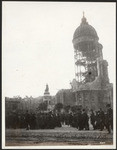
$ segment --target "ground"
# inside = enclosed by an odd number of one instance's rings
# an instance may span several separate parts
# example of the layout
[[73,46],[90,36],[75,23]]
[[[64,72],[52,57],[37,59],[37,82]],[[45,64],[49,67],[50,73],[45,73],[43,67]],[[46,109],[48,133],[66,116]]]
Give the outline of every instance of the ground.
[[69,127],[61,127],[61,128],[37,130],[16,129],[6,129],[6,146],[33,146],[42,145],[40,146],[47,145],[57,146],[60,145],[112,145],[113,143],[113,134],[108,134],[107,130],[102,131],[96,130],[84,131],[79,131],[75,128]]

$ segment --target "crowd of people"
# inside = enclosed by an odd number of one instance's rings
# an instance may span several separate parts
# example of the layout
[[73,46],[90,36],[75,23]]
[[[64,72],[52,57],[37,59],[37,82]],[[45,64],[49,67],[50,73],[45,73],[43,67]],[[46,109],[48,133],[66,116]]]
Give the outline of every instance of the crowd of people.
[[101,131],[105,129],[106,128],[110,134],[111,130],[113,130],[113,110],[109,107],[105,113],[102,109],[101,109],[97,111],[90,110],[88,113],[85,109],[80,109],[76,112],[75,113],[71,112],[67,113],[58,113],[50,111],[51,112],[47,112],[29,113],[27,110],[25,114],[21,113],[20,114],[16,113],[8,113],[10,114],[6,116],[6,128],[15,128],[13,129],[20,128],[26,128],[27,130],[32,129],[53,129],[57,127],[61,127],[64,125],[66,125],[77,128],[79,130],[90,130],[92,125],[92,129],[95,130],[99,130]]

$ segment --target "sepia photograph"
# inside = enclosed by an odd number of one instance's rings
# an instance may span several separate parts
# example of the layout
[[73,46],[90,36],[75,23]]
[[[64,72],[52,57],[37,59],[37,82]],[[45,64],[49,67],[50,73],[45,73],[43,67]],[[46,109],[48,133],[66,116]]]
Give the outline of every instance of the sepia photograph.
[[116,2],[59,2],[7,1],[3,1],[2,4],[2,148],[7,149],[62,149],[112,149],[116,149]]

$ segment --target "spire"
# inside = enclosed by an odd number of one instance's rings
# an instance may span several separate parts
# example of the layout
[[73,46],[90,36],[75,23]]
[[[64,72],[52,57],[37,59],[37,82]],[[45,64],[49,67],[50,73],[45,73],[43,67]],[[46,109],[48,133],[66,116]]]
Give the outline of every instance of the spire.
[[45,92],[49,92],[49,88],[47,83],[46,86]]
[[81,21],[82,21],[81,24],[88,24],[86,17],[85,19],[85,14],[83,10],[83,17]]
[[48,84],[46,84],[46,88],[44,94],[51,94],[49,92],[49,88]]

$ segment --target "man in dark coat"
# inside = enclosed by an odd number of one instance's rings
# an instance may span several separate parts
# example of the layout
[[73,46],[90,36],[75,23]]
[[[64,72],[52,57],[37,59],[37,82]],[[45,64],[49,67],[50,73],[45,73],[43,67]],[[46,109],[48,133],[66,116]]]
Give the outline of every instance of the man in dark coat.
[[102,131],[104,129],[104,125],[105,117],[104,113],[100,107],[99,115],[100,121],[100,130]]
[[111,128],[113,131],[113,111],[110,104],[107,104],[107,115],[106,120],[107,118],[106,123],[108,124],[106,124],[108,132],[111,133]]
[[100,129],[100,111],[98,111],[100,110],[96,111],[95,122],[95,129]]
[[82,114],[80,109],[77,114],[77,127],[80,131],[81,130],[83,129],[83,125],[82,122],[83,124],[82,119]]
[[86,109],[83,109],[82,116],[82,121],[83,129],[88,130],[89,130],[89,123],[88,122],[89,118],[85,110]]
[[26,130],[29,130],[30,128],[30,113],[29,115],[28,111],[27,109],[25,116],[25,120]]
[[72,126],[73,116],[71,112],[69,114],[69,125]]
[[30,127],[31,129],[35,129],[36,127],[36,115],[33,113],[31,113],[30,118]]

